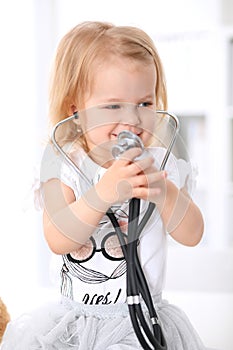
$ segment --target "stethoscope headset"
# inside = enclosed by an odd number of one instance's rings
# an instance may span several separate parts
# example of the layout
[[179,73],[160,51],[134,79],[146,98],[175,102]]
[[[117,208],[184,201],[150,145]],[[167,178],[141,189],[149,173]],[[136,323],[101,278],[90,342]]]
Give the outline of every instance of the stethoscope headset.
[[[110,207],[106,213],[112,224],[118,237],[127,265],[127,285],[126,287],[128,308],[133,327],[137,337],[143,349],[148,350],[167,350],[167,344],[160,325],[157,313],[154,307],[152,297],[149,290],[148,284],[140,263],[137,250],[139,237],[155,208],[155,204],[150,202],[143,217],[139,223],[140,207],[140,199],[136,198],[132,198],[129,203],[128,234],[128,242],[126,243],[123,233],[113,211]],[[118,144],[114,145],[112,149],[112,154],[116,159],[126,150],[133,147],[140,147],[143,155],[144,146],[140,138],[130,131],[124,131],[118,134]],[[56,132],[59,127],[65,123],[80,118],[77,111],[73,115],[66,118],[56,124],[52,130],[51,139],[53,144],[58,151],[64,158],[73,170],[85,181],[92,187],[92,184],[85,174],[78,167],[59,144],[56,139]],[[165,155],[159,169],[164,170],[179,130],[179,122],[176,116],[166,111],[157,110],[155,114],[162,114],[170,118],[174,122],[173,130],[170,136],[170,142],[166,149]],[[147,323],[141,303],[142,299],[148,311],[150,319],[150,325]]]

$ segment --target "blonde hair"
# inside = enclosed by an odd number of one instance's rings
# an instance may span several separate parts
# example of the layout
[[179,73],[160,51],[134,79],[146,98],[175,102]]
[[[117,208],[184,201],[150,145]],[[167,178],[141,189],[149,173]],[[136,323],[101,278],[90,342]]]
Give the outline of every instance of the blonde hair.
[[[165,81],[162,64],[159,56],[152,40],[144,31],[136,27],[124,26],[116,26],[112,24],[103,22],[83,22],[72,29],[65,35],[58,46],[51,76],[49,102],[49,119],[51,126],[64,119],[70,114],[71,106],[75,105],[79,110],[83,108],[85,103],[84,98],[85,94],[91,91],[92,80],[94,77],[94,67],[96,62],[103,62],[113,55],[117,57],[128,58],[141,62],[143,65],[154,61],[157,75],[156,93],[157,109],[167,109],[167,97]],[[58,136],[60,142],[64,143],[68,141],[73,141],[77,135],[75,128],[67,128],[67,130],[63,129],[63,135]]]

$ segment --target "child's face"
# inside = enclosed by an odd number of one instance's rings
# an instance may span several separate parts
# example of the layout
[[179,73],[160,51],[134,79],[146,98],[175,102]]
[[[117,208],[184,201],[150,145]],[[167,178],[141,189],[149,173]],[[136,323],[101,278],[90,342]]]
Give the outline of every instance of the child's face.
[[124,59],[116,59],[102,65],[95,73],[91,94],[86,100],[85,105],[85,113],[80,113],[80,120],[85,137],[87,145],[90,151],[90,156],[97,162],[102,165],[109,166],[112,160],[111,151],[112,145],[116,142],[117,136],[122,130],[129,130],[138,135],[146,145],[153,128],[153,119],[151,109],[155,110],[156,102],[155,90],[156,86],[156,71],[153,63],[146,65]]

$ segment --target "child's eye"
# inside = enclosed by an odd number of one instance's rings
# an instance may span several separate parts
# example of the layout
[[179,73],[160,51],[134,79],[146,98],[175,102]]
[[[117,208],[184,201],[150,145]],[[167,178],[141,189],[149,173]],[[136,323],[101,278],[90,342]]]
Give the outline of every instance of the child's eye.
[[122,107],[118,104],[108,104],[110,105],[105,105],[104,107],[105,109],[116,110],[121,108]]
[[138,104],[138,107],[148,107],[153,105],[153,103],[149,102],[142,102]]

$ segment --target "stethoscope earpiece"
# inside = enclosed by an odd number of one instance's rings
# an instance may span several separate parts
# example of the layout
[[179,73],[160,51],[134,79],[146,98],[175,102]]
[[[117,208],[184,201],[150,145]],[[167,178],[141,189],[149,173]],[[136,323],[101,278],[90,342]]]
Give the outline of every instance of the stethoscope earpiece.
[[73,115],[74,119],[79,119],[78,111],[77,111],[76,112],[75,111]]

